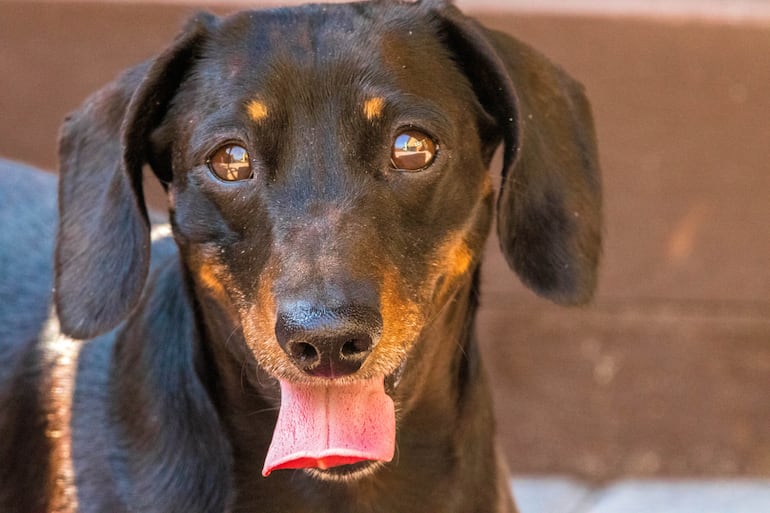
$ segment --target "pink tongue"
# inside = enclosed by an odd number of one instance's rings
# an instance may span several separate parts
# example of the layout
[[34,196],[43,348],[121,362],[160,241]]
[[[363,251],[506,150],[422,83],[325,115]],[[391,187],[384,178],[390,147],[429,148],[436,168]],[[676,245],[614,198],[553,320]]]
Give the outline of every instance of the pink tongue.
[[394,455],[395,441],[395,417],[393,401],[384,391],[383,377],[342,385],[315,386],[301,385],[281,381],[281,405],[271,444],[268,450],[262,474],[267,477],[273,470],[314,467],[322,469],[369,460],[390,461]]

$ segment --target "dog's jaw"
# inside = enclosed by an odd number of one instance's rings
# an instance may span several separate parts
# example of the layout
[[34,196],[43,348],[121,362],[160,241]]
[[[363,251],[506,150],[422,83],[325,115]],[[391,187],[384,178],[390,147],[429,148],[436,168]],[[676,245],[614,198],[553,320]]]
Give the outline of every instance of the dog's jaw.
[[328,469],[310,468],[304,469],[304,473],[315,480],[331,483],[353,483],[375,475],[379,471],[387,464],[380,461],[369,460],[353,464],[333,467]]

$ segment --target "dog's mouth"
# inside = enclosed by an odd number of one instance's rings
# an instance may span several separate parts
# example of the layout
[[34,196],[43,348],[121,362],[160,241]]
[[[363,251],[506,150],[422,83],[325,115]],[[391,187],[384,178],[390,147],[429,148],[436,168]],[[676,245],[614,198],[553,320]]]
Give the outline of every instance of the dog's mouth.
[[354,476],[370,468],[369,462],[386,462],[392,460],[395,450],[395,409],[393,401],[385,390],[385,378],[381,376],[371,379],[339,384],[332,382],[309,385],[280,380],[281,404],[272,440],[268,450],[262,473],[266,477],[273,471],[283,469],[315,469],[320,476]]
[[383,462],[370,460],[346,465],[342,465],[326,469],[312,468],[303,469],[310,476],[321,481],[334,482],[352,482],[374,473],[383,466]]

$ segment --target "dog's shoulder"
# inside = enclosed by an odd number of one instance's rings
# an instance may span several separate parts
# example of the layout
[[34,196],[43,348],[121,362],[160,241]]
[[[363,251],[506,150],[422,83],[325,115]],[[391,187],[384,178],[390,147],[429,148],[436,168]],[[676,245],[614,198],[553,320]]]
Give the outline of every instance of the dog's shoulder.
[[0,511],[40,511],[42,494],[25,492],[19,485],[34,483],[45,484],[48,454],[48,445],[42,430],[34,429],[44,417],[43,408],[38,392],[43,374],[37,339],[48,315],[52,283],[52,261],[56,214],[56,178],[52,175],[15,162],[0,160],[0,431],[2,435],[0,448]]
[[0,354],[9,354],[11,345],[17,341],[35,338],[47,316],[53,280],[52,264],[56,219],[56,176],[15,162],[0,160]]

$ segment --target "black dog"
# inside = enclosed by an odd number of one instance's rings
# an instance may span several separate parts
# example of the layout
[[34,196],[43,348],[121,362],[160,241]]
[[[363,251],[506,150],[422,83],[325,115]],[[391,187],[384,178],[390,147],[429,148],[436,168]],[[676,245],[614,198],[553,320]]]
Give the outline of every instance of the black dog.
[[[506,260],[530,288],[562,304],[583,303],[592,295],[600,243],[600,181],[591,116],[580,86],[535,51],[503,34],[484,29],[443,0],[384,1],[242,13],[223,19],[200,14],[161,56],[133,69],[92,97],[63,125],[58,228],[54,247],[54,179],[6,163],[0,169],[2,192],[0,267],[0,509],[4,512],[247,512],[260,513],[389,512],[513,512],[508,477],[496,448],[490,397],[474,337],[481,255],[496,203],[488,167],[498,143],[504,142],[502,187],[497,200],[498,231]],[[147,163],[167,191],[171,229],[151,226],[142,191],[142,168]],[[48,315],[52,284],[57,315]]]

